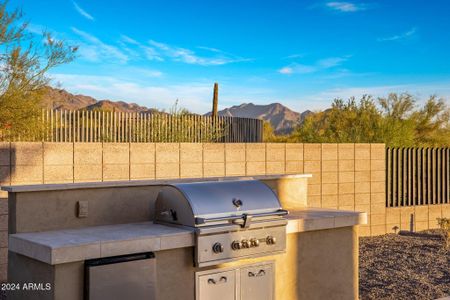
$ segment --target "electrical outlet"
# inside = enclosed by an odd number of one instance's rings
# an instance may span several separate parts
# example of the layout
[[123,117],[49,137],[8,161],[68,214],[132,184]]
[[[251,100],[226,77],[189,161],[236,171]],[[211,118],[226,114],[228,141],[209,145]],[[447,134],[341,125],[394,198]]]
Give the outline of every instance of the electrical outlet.
[[77,217],[80,218],[84,218],[88,217],[88,201],[78,201],[78,206]]

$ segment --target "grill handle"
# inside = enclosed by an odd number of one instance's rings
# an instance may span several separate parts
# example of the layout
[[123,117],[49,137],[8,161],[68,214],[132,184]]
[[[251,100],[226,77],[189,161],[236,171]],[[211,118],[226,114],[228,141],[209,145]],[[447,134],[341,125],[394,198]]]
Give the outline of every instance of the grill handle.
[[195,223],[196,225],[200,225],[213,222],[224,221],[244,220],[244,225],[246,222],[247,224],[246,219],[250,219],[255,217],[276,216],[283,216],[288,214],[289,212],[286,210],[280,209],[275,212],[271,212],[255,214],[245,214],[238,216],[217,217],[215,218],[204,218],[196,217],[195,219]]

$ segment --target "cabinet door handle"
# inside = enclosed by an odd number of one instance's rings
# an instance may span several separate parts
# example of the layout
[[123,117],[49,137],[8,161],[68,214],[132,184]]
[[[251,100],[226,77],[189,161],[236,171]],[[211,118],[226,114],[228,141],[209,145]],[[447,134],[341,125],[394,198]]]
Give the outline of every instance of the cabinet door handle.
[[260,270],[259,271],[256,275],[254,272],[249,271],[248,273],[248,277],[258,277],[265,276],[266,273],[265,270],[262,269]]
[[222,278],[221,276],[218,283],[215,279],[211,278],[209,278],[207,282],[209,283],[207,284],[212,284],[225,283],[227,282],[227,278],[226,276],[222,276]]

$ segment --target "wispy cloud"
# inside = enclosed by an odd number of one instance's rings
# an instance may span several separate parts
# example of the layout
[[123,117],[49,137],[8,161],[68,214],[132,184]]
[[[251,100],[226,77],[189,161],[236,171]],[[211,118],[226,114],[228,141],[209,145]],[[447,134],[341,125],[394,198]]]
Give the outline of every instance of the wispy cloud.
[[365,10],[368,8],[367,4],[361,3],[343,2],[328,2],[324,5],[328,8],[337,11],[347,13],[360,11]]
[[26,28],[27,31],[31,33],[38,34],[42,34],[47,29],[44,26],[36,24],[30,23],[29,23]]
[[163,59],[160,54],[154,49],[156,48],[145,46],[141,46],[141,48],[144,52],[145,56],[148,60],[159,61],[164,61],[164,57]]
[[86,32],[80,30],[72,26],[72,31],[84,40],[82,42],[79,49],[78,54],[83,58],[90,61],[97,62],[105,60],[109,60],[121,63],[125,63],[129,60],[129,56],[122,51],[117,47],[103,42],[98,38],[93,35]]
[[342,57],[332,57],[319,60],[314,63],[310,65],[297,63],[293,63],[278,70],[279,73],[287,75],[294,74],[304,74],[313,73],[332,68],[339,66],[349,59],[351,56],[344,56]]
[[284,59],[290,59],[301,58],[305,56],[306,55],[302,54],[298,53],[299,54],[292,54],[285,57],[282,58]]
[[296,73],[299,74],[304,74],[313,73],[317,71],[317,67],[316,66],[306,65],[295,63],[292,64],[284,67],[279,70],[279,73],[283,74],[287,74],[287,75]]
[[76,28],[72,27],[72,31],[81,37],[91,45],[81,45],[80,50],[81,55],[90,60],[94,61],[98,61],[101,57],[96,49],[99,48],[110,57],[114,57],[124,62],[130,59],[143,59],[160,62],[170,60],[195,65],[209,66],[222,65],[246,61],[250,59],[239,57],[216,48],[201,46],[196,47],[202,55],[190,49],[173,46],[168,44],[151,40],[146,43],[143,43],[136,39],[124,34],[120,35],[117,43],[120,48],[103,42],[96,37],[80,30]]
[[120,36],[122,41],[129,44],[136,45],[138,45],[141,44],[134,39],[126,35],[121,34],[123,35]]
[[224,52],[219,49],[211,47],[199,46],[196,48],[209,51],[218,53],[222,53]]
[[93,16],[92,15],[88,13],[83,9],[74,1],[73,2],[74,7],[78,13],[87,19],[93,21],[95,20]]
[[289,74],[293,74],[294,73],[294,69],[293,66],[288,66],[284,67],[278,70],[279,73],[289,75]]
[[150,40],[149,43],[157,53],[159,53],[163,56],[170,58],[175,61],[182,62],[188,64],[192,64],[205,66],[222,65],[239,62],[247,61],[250,60],[232,55],[215,48],[205,47],[198,47],[201,49],[206,50],[215,54],[211,56],[205,56],[198,55],[195,51],[188,49],[174,46],[152,40]]
[[346,56],[344,57],[335,57],[327,58],[320,60],[317,62],[317,66],[321,69],[325,69],[330,68],[341,65],[343,62],[347,61],[350,56]]
[[164,61],[164,60],[155,48],[148,46],[144,45],[136,40],[126,35],[121,35],[121,41],[120,41],[124,49],[130,49],[126,51],[132,51],[136,54],[136,50],[132,50],[127,47],[127,44],[130,45],[137,47],[137,50],[140,50],[143,54],[143,55],[147,60],[156,61]]
[[417,29],[418,28],[414,27],[409,30],[403,33],[396,35],[395,35],[388,37],[380,38],[376,41],[382,42],[389,41],[396,41],[403,40],[411,38],[416,35],[417,31]]

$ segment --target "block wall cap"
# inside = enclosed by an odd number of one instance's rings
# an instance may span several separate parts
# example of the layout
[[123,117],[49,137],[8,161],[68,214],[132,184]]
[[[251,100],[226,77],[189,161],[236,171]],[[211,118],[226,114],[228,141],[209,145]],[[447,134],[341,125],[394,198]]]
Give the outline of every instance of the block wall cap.
[[135,187],[144,186],[151,186],[168,184],[173,183],[195,182],[206,181],[237,180],[253,180],[288,179],[309,178],[313,176],[310,174],[291,174],[287,175],[283,174],[275,174],[271,175],[245,176],[218,177],[204,178],[165,179],[149,180],[134,180],[120,181],[98,182],[67,183],[63,184],[47,184],[25,185],[3,186],[0,189],[11,193],[34,192],[66,190],[88,189],[105,188]]

